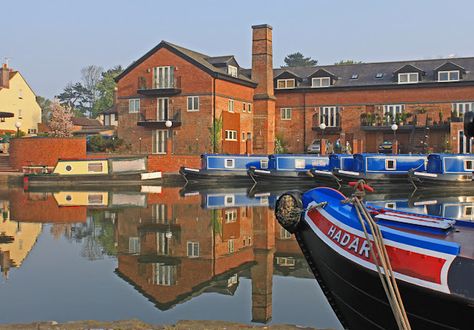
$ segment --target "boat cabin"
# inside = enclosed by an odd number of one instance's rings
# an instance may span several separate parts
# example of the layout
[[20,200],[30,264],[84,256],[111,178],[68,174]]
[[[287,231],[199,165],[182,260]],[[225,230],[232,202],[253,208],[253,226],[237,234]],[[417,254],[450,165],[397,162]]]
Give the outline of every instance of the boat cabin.
[[219,209],[233,207],[260,207],[258,206],[267,207],[270,205],[270,199],[271,197],[269,193],[265,194],[259,194],[255,196],[251,197],[247,195],[247,192],[238,192],[234,193],[228,192],[230,193],[214,193],[206,194],[204,200],[202,201],[206,204],[202,206],[207,209]]
[[307,171],[314,168],[320,170],[324,170],[328,169],[329,162],[329,158],[326,156],[322,156],[302,154],[275,154],[269,156],[269,160],[268,169],[272,170],[283,171]]
[[208,170],[240,171],[247,171],[250,167],[254,167],[258,169],[267,169],[269,160],[267,155],[239,155],[207,154],[203,154],[201,157],[201,168]]
[[427,173],[446,174],[455,174],[474,173],[474,154],[430,154],[428,157]]
[[80,175],[101,175],[118,174],[141,173],[146,172],[146,157],[128,157],[124,158],[96,159],[60,159],[51,173],[63,176]]
[[332,170],[336,168],[343,170],[351,170],[353,167],[353,162],[354,160],[353,155],[349,154],[331,154],[329,157],[329,163],[328,170]]
[[421,171],[425,170],[427,159],[426,155],[416,155],[400,154],[396,155],[374,154],[356,154],[352,157],[354,158],[352,171],[367,173],[407,173],[409,170],[414,169]]

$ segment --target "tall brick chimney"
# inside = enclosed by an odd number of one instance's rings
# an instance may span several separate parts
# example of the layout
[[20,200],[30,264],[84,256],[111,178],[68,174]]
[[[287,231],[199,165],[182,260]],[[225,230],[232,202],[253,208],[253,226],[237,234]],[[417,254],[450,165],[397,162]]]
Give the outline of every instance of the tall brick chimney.
[[4,63],[0,69],[0,88],[9,88],[9,79],[10,79],[9,75],[10,71],[6,63]]
[[273,78],[272,39],[272,27],[266,24],[252,26],[253,31],[252,40],[252,79],[258,83],[254,96],[254,111],[253,122],[254,132],[253,149],[254,153],[259,153],[270,154],[274,152],[275,130],[275,102]]

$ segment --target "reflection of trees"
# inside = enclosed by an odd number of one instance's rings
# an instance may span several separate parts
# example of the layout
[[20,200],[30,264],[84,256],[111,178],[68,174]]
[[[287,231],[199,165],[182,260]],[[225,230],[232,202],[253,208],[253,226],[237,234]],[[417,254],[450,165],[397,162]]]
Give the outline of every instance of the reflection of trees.
[[89,260],[97,260],[102,259],[106,256],[112,256],[116,255],[117,251],[115,244],[113,223],[104,217],[104,211],[90,211],[90,213],[85,223],[67,224],[53,224],[51,228],[51,234],[56,239],[63,236],[69,241],[73,241],[77,243],[82,243],[81,255]]

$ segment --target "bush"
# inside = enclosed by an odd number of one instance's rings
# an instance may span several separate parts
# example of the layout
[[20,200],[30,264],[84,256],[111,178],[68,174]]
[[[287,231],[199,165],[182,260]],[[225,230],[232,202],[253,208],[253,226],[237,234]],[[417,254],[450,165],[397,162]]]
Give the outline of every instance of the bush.
[[104,137],[100,135],[94,135],[87,139],[87,151],[96,152],[113,152],[120,148],[123,144],[123,140],[117,137]]

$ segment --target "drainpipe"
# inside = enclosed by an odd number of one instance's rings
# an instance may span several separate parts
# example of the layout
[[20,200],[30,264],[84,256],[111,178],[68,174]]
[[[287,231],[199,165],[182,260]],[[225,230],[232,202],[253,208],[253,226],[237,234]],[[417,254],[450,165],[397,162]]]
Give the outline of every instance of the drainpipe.
[[[215,137],[215,133],[216,115],[216,92],[215,94],[216,85],[215,78],[211,78],[213,79],[213,85],[212,94],[213,100],[212,119],[212,126],[213,138]],[[215,140],[212,147],[213,149],[213,153],[216,153],[216,142]]]
[[[303,95],[303,120],[304,124],[303,137],[303,153],[305,153],[306,149],[306,92],[304,92]],[[311,124],[312,126],[312,123]]]

